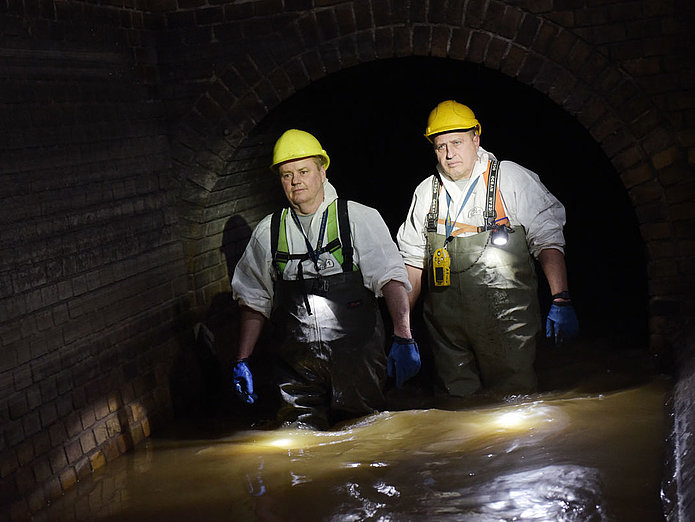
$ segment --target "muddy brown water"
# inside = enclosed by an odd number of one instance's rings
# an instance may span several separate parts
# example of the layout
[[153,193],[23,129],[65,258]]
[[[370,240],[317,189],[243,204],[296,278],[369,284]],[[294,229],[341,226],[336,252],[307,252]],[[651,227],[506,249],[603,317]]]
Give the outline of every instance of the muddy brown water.
[[[394,409],[345,423],[330,431],[225,428],[218,423],[210,430],[204,423],[156,435],[136,449],[105,466],[38,515],[35,520],[222,521],[378,521],[424,520],[433,521],[664,521],[660,492],[662,480],[667,416],[664,405],[672,383],[670,377],[651,370],[642,350],[594,345],[544,353],[539,369],[542,392],[527,396],[457,400],[437,398],[418,399],[410,408]],[[391,397],[392,404],[403,406],[408,400],[400,390]]]

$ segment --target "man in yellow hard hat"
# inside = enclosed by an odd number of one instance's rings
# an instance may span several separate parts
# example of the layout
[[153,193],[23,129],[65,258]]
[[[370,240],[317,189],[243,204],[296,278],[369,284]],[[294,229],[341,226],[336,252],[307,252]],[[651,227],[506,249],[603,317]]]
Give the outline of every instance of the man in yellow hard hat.
[[[376,210],[352,201],[339,199],[335,189],[326,178],[329,156],[314,136],[304,131],[290,128],[275,143],[271,168],[277,173],[290,207],[265,217],[257,226],[244,253],[236,267],[232,281],[233,295],[241,307],[241,322],[238,357],[233,373],[236,392],[245,402],[254,403],[253,377],[248,362],[265,323],[270,317],[278,334],[274,350],[278,363],[278,379],[281,401],[278,417],[281,422],[323,429],[337,421],[370,413],[384,408],[383,389],[387,374],[395,377],[398,386],[418,372],[420,365],[418,348],[410,333],[408,297],[410,285],[403,261],[384,221]],[[376,299],[383,295],[395,330],[387,359],[383,324]]]
[[530,392],[536,388],[536,376],[533,367],[540,320],[536,278],[533,257],[539,261],[552,293],[552,305],[546,321],[546,335],[560,345],[576,336],[578,323],[569,293],[564,255],[565,208],[546,188],[535,173],[511,161],[500,161],[480,146],[481,126],[470,107],[448,99],[436,106],[429,115],[425,135],[433,145],[438,164],[436,172],[417,185],[407,217],[398,232],[397,239],[413,289],[410,294],[411,307],[423,292],[423,315],[431,340],[436,372],[447,392],[455,396],[467,396],[483,388],[504,394]]

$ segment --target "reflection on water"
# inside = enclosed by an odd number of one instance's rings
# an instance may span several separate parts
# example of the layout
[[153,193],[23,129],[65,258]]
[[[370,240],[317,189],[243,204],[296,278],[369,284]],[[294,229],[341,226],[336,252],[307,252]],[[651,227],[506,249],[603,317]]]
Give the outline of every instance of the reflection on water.
[[448,520],[483,521],[663,521],[659,497],[664,429],[663,402],[670,383],[666,378],[652,377],[645,383],[606,393],[567,392],[519,397],[497,405],[438,408],[383,412],[340,427],[337,431],[279,430],[236,432],[212,439],[156,440],[113,462],[40,515],[49,520],[162,520],[357,521]]

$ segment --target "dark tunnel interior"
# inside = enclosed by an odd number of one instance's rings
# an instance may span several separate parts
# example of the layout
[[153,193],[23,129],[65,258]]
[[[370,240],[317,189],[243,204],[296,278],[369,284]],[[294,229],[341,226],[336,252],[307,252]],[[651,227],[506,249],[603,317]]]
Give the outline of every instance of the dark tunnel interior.
[[[452,98],[471,107],[482,125],[481,146],[503,160],[512,160],[536,172],[549,190],[566,206],[567,220],[565,230],[570,288],[580,321],[582,337],[646,343],[648,322],[646,258],[635,213],[621,180],[600,147],[580,123],[542,93],[510,77],[474,64],[430,57],[411,57],[377,61],[336,72],[302,89],[270,113],[255,131],[277,138],[287,128],[298,128],[315,134],[332,159],[327,175],[341,196],[378,208],[394,237],[406,214],[415,186],[431,172],[435,165],[435,157],[423,133],[429,111],[440,101]],[[539,292],[542,309],[547,310],[550,301],[544,277],[539,276]]]
[[[301,89],[274,109],[257,125],[247,140],[254,151],[250,165],[254,173],[268,177],[259,184],[269,201],[285,201],[279,183],[273,179],[269,169],[273,144],[286,129],[297,128],[313,133],[332,159],[327,175],[341,197],[357,201],[379,210],[394,238],[406,215],[415,187],[434,170],[437,161],[424,133],[427,115],[442,100],[453,99],[471,106],[482,126],[481,146],[503,160],[512,160],[537,173],[547,188],[565,205],[567,217],[565,232],[569,287],[580,324],[579,338],[561,351],[541,335],[536,358],[540,391],[572,386],[584,374],[608,378],[612,387],[620,383],[619,373],[630,379],[665,363],[649,351],[647,258],[634,208],[619,176],[598,143],[578,121],[543,94],[517,80],[478,65],[428,57],[411,57],[370,62],[332,74]],[[230,400],[229,378],[224,375],[234,354],[228,347],[236,344],[236,306],[229,307],[230,294],[223,294],[211,306],[205,322],[215,333],[218,356],[213,356],[203,336],[196,339],[206,348],[200,363],[201,397],[192,398],[188,383],[174,390],[178,418],[225,411],[238,422],[255,425],[272,417],[278,405],[271,368],[271,327],[260,340],[251,360],[260,399],[252,410]],[[437,387],[420,301],[411,314],[411,329],[421,348],[423,367],[409,389],[424,398]],[[222,245],[230,278],[250,236],[251,228],[241,215],[229,216]],[[544,320],[550,306],[550,290],[537,262],[539,302]],[[390,318],[384,302],[379,300],[387,333],[391,331]],[[415,404],[408,399],[394,408],[409,407]]]

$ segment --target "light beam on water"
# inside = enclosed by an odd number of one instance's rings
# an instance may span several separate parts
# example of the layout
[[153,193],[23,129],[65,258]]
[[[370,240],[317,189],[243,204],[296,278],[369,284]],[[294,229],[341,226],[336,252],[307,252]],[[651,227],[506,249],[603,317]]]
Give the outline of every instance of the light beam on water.
[[382,412],[345,425],[334,431],[291,430],[247,431],[211,440],[151,440],[142,448],[111,463],[107,468],[56,505],[52,514],[67,514],[82,502],[89,519],[120,520],[462,520],[488,521],[511,520],[585,521],[662,520],[659,492],[664,432],[663,403],[668,381],[659,377],[646,384],[618,392],[591,395],[551,394],[515,398],[512,402],[492,406],[454,410],[435,409]]

